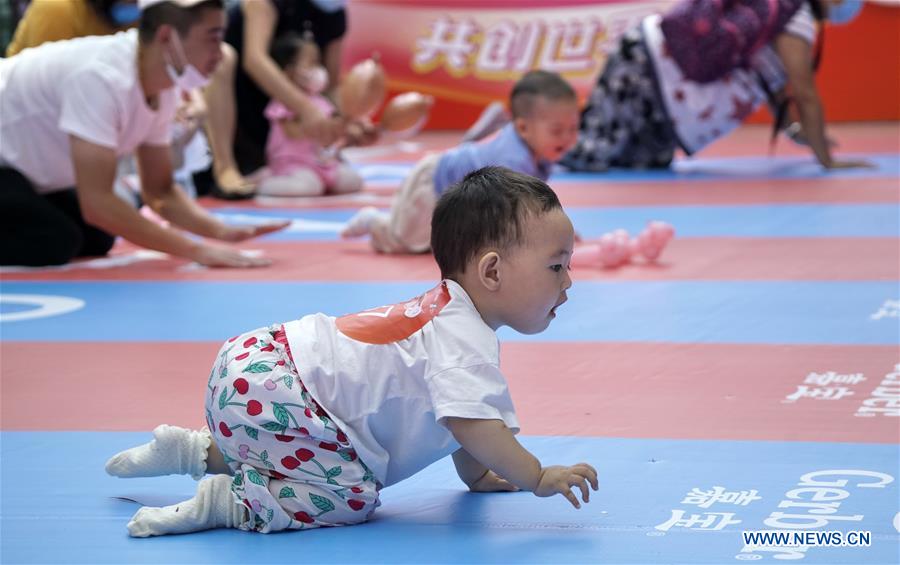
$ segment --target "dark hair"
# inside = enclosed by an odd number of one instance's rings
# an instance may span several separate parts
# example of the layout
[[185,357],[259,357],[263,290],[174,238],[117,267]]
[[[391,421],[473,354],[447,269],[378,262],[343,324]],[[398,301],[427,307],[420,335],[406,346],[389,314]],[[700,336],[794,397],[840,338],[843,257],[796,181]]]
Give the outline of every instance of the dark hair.
[[296,62],[300,55],[302,48],[307,44],[307,39],[295,32],[288,32],[277,37],[272,43],[270,50],[270,55],[273,60],[281,69],[285,69]]
[[514,84],[510,97],[510,107],[513,118],[530,116],[536,99],[540,96],[552,101],[563,100],[577,101],[577,96],[572,86],[556,73],[542,70],[534,70],[527,73]]
[[188,8],[178,6],[172,2],[162,2],[153,5],[142,11],[138,28],[140,40],[145,43],[150,43],[161,25],[172,25],[181,36],[186,35],[191,27],[199,21],[204,11],[210,9],[224,10],[224,0],[206,0]]
[[500,167],[488,166],[469,173],[464,179],[447,190],[439,200],[432,216],[431,246],[442,277],[447,278],[464,273],[468,262],[484,249],[494,247],[502,249],[518,243],[523,239],[523,221],[528,214],[539,215],[561,207],[558,197],[546,183],[537,178]]

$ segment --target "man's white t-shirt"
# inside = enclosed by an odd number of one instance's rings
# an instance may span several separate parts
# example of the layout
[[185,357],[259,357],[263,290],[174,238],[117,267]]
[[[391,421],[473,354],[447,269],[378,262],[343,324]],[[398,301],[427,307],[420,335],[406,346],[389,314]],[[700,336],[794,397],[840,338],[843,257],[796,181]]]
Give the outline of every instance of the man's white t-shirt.
[[515,434],[519,427],[506,381],[499,368],[499,343],[493,330],[485,324],[465,290],[454,281],[446,280],[432,290],[405,303],[381,307],[337,318],[315,313],[284,325],[292,356],[301,379],[311,394],[346,433],[361,459],[372,471],[384,487],[406,478],[460,447],[442,422],[448,417],[502,420]]
[[115,151],[117,156],[130,155],[139,145],[167,145],[170,141],[170,130],[177,104],[175,88],[160,92],[158,110],[153,110],[148,106],[138,78],[137,61],[138,31],[133,30],[109,36],[87,37],[45,44],[0,61],[0,165],[15,168],[31,181],[37,192],[47,193],[75,186],[75,177],[70,151],[69,134]]

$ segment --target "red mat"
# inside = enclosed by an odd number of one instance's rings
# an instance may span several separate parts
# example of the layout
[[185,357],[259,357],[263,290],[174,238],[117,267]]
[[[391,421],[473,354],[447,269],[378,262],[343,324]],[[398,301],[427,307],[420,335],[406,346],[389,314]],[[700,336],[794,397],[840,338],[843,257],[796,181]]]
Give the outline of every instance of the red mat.
[[[900,240],[892,238],[675,238],[656,265],[639,261],[617,269],[579,268],[572,272],[576,280],[896,280],[900,275]],[[371,251],[366,242],[332,242],[250,242],[243,246],[248,249],[260,249],[276,263],[273,268],[249,270],[189,268],[186,261],[167,258],[142,261],[127,266],[93,269],[84,265],[61,271],[57,270],[5,273],[3,280],[80,280],[229,281],[384,281],[437,280],[439,273],[431,255],[409,256],[384,256]],[[134,247],[124,244],[117,247],[117,253],[128,254],[134,252]],[[852,267],[846,262],[852,257]]]
[[[537,343],[511,342],[502,345],[502,367],[509,380],[524,434],[648,438],[832,441],[889,443],[900,440],[896,419],[883,416],[863,417],[854,415],[898,360],[895,346],[790,346],[635,343]],[[0,348],[3,359],[2,404],[3,430],[148,430],[160,423],[202,426],[203,388],[220,343],[208,342],[182,343],[3,343]],[[845,386],[852,394],[831,399],[804,397],[788,403],[784,400],[797,392],[811,372],[824,373],[831,371],[841,375],[863,374],[865,381]]]

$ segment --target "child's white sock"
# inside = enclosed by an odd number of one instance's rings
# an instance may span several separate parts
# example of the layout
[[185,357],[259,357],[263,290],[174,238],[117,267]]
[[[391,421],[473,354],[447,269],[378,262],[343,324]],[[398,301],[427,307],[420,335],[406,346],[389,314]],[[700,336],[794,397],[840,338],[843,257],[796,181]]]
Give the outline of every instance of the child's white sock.
[[149,443],[120,452],[108,460],[105,467],[108,474],[123,478],[160,476],[172,474],[189,474],[196,479],[202,478],[206,472],[207,451],[212,440],[208,430],[195,431],[175,426],[160,425],[153,432],[155,439]]
[[371,233],[372,226],[376,218],[384,214],[376,208],[371,206],[367,206],[359,210],[347,223],[340,235],[345,238],[358,237]]
[[246,508],[235,501],[231,488],[232,478],[227,475],[216,475],[198,483],[198,490],[194,498],[174,505],[163,507],[142,507],[133,517],[127,526],[129,533],[132,537],[146,537],[171,534],[181,534],[217,528],[237,528],[248,519]]

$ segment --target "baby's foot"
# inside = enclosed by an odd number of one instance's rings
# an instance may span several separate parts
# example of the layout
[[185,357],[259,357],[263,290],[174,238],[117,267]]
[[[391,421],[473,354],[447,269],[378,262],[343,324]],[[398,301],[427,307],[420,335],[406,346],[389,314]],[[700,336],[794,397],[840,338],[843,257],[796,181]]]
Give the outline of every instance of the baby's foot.
[[494,101],[486,107],[473,125],[463,134],[462,142],[478,141],[490,135],[500,129],[512,120],[506,111],[503,103]]
[[227,475],[217,475],[199,483],[196,496],[190,500],[166,507],[142,507],[133,517],[127,526],[129,533],[132,537],[146,537],[171,534],[180,534],[225,527],[230,528],[239,527],[247,518],[246,509],[235,501],[230,488],[232,478]]
[[189,474],[196,479],[203,477],[206,472],[207,451],[212,440],[208,430],[195,431],[174,426],[160,425],[153,431],[154,441],[120,452],[108,460],[105,467],[108,474],[123,478],[161,476],[172,474]]
[[648,262],[655,262],[674,235],[674,229],[671,225],[664,222],[656,221],[651,221],[642,233],[638,235],[634,242],[634,246],[637,252],[641,254]]
[[377,218],[384,214],[376,208],[371,206],[367,206],[359,210],[348,222],[340,234],[342,238],[349,238],[358,237],[370,234],[372,229],[373,224]]

